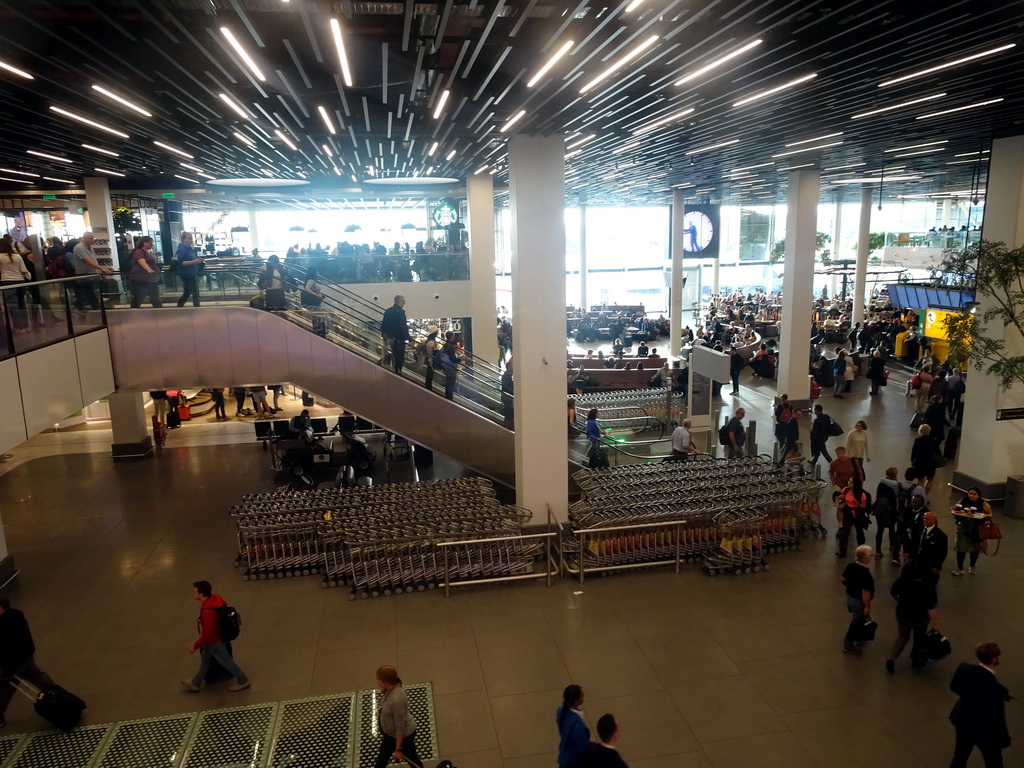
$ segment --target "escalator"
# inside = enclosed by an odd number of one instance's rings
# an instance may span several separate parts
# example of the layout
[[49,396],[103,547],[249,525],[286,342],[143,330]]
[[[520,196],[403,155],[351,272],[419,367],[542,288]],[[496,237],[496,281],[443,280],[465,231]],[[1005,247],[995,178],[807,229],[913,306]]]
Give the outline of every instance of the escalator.
[[[453,402],[443,398],[444,373],[436,371],[433,392],[424,387],[427,366],[417,337],[407,346],[402,377],[381,365],[380,308],[337,285],[326,285],[323,304],[315,311],[292,305],[285,311],[267,312],[245,306],[233,306],[108,312],[108,321],[115,382],[120,390],[137,391],[184,387],[220,387],[289,382],[339,404],[347,410],[409,440],[443,454],[502,484],[515,487],[514,434],[504,424],[499,370],[491,363],[467,354]],[[314,322],[327,331],[322,335],[313,334]]]

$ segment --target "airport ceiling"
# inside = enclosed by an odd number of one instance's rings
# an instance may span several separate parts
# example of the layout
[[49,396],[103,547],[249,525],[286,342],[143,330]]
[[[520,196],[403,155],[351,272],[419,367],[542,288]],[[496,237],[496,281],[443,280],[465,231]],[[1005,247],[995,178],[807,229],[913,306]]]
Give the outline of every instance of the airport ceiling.
[[[454,186],[420,187],[421,179],[491,173],[499,190],[507,184],[507,138],[514,133],[566,134],[567,201],[596,204],[665,203],[680,188],[693,200],[758,204],[784,200],[788,168],[813,166],[822,170],[822,200],[857,200],[862,183],[872,183],[875,197],[948,194],[961,200],[983,198],[990,140],[1024,131],[1024,2],[1000,0],[489,0],[362,2],[354,0],[0,0],[0,86],[6,108],[0,128],[0,194],[80,190],[82,176],[108,175],[112,191],[176,190],[179,198],[203,205],[284,201],[404,200],[412,190],[422,199],[449,194]],[[265,179],[258,187],[214,187],[208,182],[227,177]],[[271,180],[292,180],[306,185],[277,189]]]

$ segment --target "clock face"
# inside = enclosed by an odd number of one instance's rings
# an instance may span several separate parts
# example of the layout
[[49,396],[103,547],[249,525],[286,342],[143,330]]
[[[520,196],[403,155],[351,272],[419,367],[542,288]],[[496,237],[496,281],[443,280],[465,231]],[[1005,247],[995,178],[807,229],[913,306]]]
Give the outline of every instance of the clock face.
[[704,213],[696,211],[684,212],[683,221],[683,249],[688,252],[699,252],[705,249],[713,239],[714,231],[712,222]]

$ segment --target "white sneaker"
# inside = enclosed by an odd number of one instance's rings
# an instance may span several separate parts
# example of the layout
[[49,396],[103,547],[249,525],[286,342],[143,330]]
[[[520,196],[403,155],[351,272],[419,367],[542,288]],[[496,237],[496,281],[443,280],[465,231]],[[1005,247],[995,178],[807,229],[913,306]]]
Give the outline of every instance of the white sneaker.
[[975,575],[976,573],[975,568],[973,567],[969,567],[968,569],[968,573],[971,575]]
[[964,571],[959,569],[956,569],[952,570],[951,575],[955,576],[959,576],[963,575]]

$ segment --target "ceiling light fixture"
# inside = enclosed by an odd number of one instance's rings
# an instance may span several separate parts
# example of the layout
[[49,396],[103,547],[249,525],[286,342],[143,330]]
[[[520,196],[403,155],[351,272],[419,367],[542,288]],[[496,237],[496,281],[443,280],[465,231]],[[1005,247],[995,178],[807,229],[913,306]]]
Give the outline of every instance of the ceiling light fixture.
[[196,184],[200,183],[198,179],[195,179],[178,174],[174,174],[174,177],[183,180]]
[[0,168],[0,172],[37,178],[41,178],[39,174],[21,171],[13,169],[5,168]]
[[943,92],[919,98],[884,107],[853,115],[850,119],[857,119],[874,115],[928,101],[940,98],[945,97],[947,93]]
[[189,159],[194,159],[194,156],[184,151],[170,145],[154,140],[153,144],[166,150]]
[[899,154],[896,154],[892,157],[896,158],[900,158],[924,154],[945,151],[945,148],[934,148],[930,149],[918,150],[912,152]]
[[988,56],[1015,47],[1017,43],[1011,43],[974,54],[923,70],[879,83],[879,88],[885,87],[911,79],[952,67],[980,58]]
[[573,140],[571,143],[567,144],[565,148],[568,150],[576,148],[584,143],[593,139],[596,137],[596,134],[589,134],[587,136]]
[[653,35],[622,57],[596,77],[580,88],[579,93],[585,93],[633,60],[639,56],[656,42],[660,38],[656,35]]
[[244,135],[238,132],[233,132],[233,136],[248,146],[255,146],[255,142],[250,139]]
[[254,61],[235,37],[228,27],[221,27],[220,30],[231,46],[245,63],[259,81],[264,82],[267,80]]
[[675,86],[679,86],[717,67],[755,47],[760,44],[763,40],[757,39],[726,55],[698,69],[675,82]]
[[569,40],[563,44],[541,68],[527,83],[528,88],[533,87],[557,62],[564,55],[573,47],[575,41]]
[[474,171],[474,175],[477,175],[488,169],[489,166],[486,164],[479,168]]
[[244,119],[249,119],[249,116],[241,106],[225,94],[220,92],[219,98],[223,101],[234,111]]
[[84,143],[80,145],[84,148],[109,156],[114,157],[120,157],[119,153],[114,152],[106,149],[89,144]]
[[775,165],[773,161],[765,163],[733,169],[730,173],[735,173],[754,169],[758,168],[767,167]]
[[32,184],[36,182],[27,181],[20,179],[13,179],[4,177],[0,177],[0,181],[11,182],[11,183]]
[[636,9],[640,5],[645,1],[643,0],[631,0],[631,1],[624,10],[624,13],[629,13]]
[[98,85],[93,85],[92,88],[102,94],[113,100],[146,117],[152,117],[151,113],[136,105],[127,99],[112,92]]
[[293,151],[297,151],[297,147],[283,132],[279,130],[275,130],[274,133]]
[[728,141],[703,147],[689,151],[684,154],[687,156],[724,147],[738,143],[740,139],[734,139]]
[[948,143],[948,140],[940,140],[918,144],[905,146],[883,150],[884,153],[891,153],[922,148],[923,147],[931,147],[936,145],[940,145]]
[[51,177],[43,177],[44,179],[61,183],[74,184],[78,182],[71,180],[67,180]]
[[954,157],[965,157],[972,156],[980,154],[986,154],[990,152],[990,150],[984,150],[982,151],[978,151],[962,153],[955,154]]
[[353,81],[348,61],[342,36],[340,23],[337,19],[331,18],[330,23],[331,32],[337,50],[344,83],[349,87],[353,87]]
[[446,155],[445,159],[446,161],[450,161],[454,158],[456,154],[456,151],[457,150],[453,149]]
[[946,110],[926,114],[918,116],[914,119],[918,120],[929,118],[984,106],[1000,102],[1004,100],[1003,98],[997,98]]
[[114,129],[90,119],[55,106],[49,106],[50,110],[69,118],[75,120],[120,137],[126,139],[130,138],[128,134],[118,130]]
[[635,148],[639,147],[642,143],[641,141],[636,141],[625,145],[616,149],[611,152],[612,155],[617,155]]
[[795,166],[781,167],[776,170],[782,172],[811,167],[815,164],[809,163]]
[[812,73],[780,85],[755,94],[732,104],[733,107],[741,106],[756,101],[773,94],[787,89],[808,81],[817,77],[817,73]]
[[[836,179],[831,182],[835,184],[851,184],[874,183],[883,181],[883,177],[878,176],[868,177],[849,179]],[[917,180],[922,177],[915,175],[908,175],[900,176],[888,176],[884,177],[884,182],[904,181]]]
[[322,147],[323,150],[328,157],[333,157],[333,154],[328,144],[323,144]]
[[500,133],[505,133],[519,120],[526,114],[526,109],[520,111],[506,121],[506,122],[499,130]]
[[433,156],[438,148],[439,142],[435,141],[428,150],[427,155],[429,156]]
[[72,163],[71,159],[33,150],[27,150],[27,153],[36,156],[64,163]]
[[822,169],[826,172],[831,171],[842,170],[852,168],[860,167],[867,164],[864,162],[860,162],[836,167]]
[[35,79],[32,75],[22,70],[0,61],[0,68],[6,70],[26,79],[32,80]]
[[960,164],[971,163],[978,163],[980,158],[974,158],[976,159],[954,161],[948,162],[947,161],[946,165]]
[[682,118],[694,112],[694,108],[688,108],[661,118],[638,128],[632,132],[634,136],[644,134],[661,126]]
[[815,138],[798,141],[785,144],[785,147],[790,147],[835,137],[843,135],[843,132],[837,132],[820,136]]
[[125,177],[125,174],[123,173],[97,167],[93,169],[98,172],[114,176],[121,177]]
[[329,115],[323,106],[317,106],[317,110],[331,135],[336,135],[336,130],[334,127]]
[[433,119],[438,119],[449,96],[451,92],[447,89],[443,90],[439,99],[436,107],[433,114]]
[[777,158],[799,153],[814,151],[843,144],[843,141],[837,141],[810,147],[805,147],[800,149],[792,150],[771,155],[773,158]]

